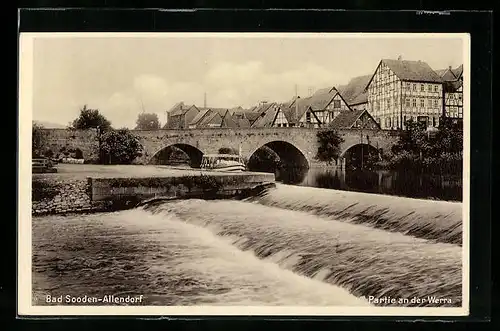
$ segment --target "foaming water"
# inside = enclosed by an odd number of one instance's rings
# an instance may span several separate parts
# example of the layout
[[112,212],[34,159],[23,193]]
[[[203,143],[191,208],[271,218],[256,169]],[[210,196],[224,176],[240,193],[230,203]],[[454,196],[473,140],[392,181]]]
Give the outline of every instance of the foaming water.
[[338,220],[358,224],[363,224],[381,229],[405,234],[438,242],[462,245],[462,203],[454,202],[424,200],[389,196],[306,187],[302,187],[280,184],[274,189],[270,189],[257,198],[251,198],[247,200],[268,206],[310,213],[327,219]]
[[[341,286],[356,296],[372,296],[376,298],[390,297],[400,299],[424,298],[435,297],[445,300],[439,306],[461,306],[461,248],[454,244],[436,243],[395,232],[389,232],[361,225],[332,220],[328,222],[312,214],[238,201],[219,201],[187,200],[181,201],[150,205],[144,208],[154,214],[166,218],[173,214],[187,223],[206,228],[229,242],[243,251],[249,251],[259,258],[304,276],[329,284]],[[408,302],[395,304],[401,306],[433,306],[429,301],[422,302]],[[388,305],[386,301],[380,305]]]
[[[206,228],[200,227],[196,222],[188,223],[177,218],[175,213],[162,212],[154,214],[140,209],[121,212],[89,215],[57,216],[38,217],[33,219],[33,304],[43,305],[47,294],[54,296],[65,296],[144,295],[144,305],[234,305],[370,306],[367,301],[356,297],[340,287],[305,277],[279,267],[280,261],[287,258],[285,251],[274,255],[274,260],[262,261],[250,252],[244,252],[231,245],[239,236],[218,237]],[[220,206],[215,202],[193,201],[176,203],[181,212],[190,206],[197,207],[193,217],[203,217],[198,212],[206,206]],[[235,211],[240,205],[229,202],[228,208]]]

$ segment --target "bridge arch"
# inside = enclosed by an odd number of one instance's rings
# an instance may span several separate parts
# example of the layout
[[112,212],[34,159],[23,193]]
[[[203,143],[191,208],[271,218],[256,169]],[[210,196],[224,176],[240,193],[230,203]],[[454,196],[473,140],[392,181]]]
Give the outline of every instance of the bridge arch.
[[252,150],[248,155],[248,161],[251,165],[253,158],[258,157],[259,152],[265,150],[269,150],[273,152],[278,157],[282,164],[293,167],[304,168],[309,168],[309,161],[306,156],[306,155],[301,149],[294,144],[283,140],[272,140],[261,144],[256,148]]
[[363,143],[356,143],[351,145],[344,149],[339,158],[340,159],[345,159],[345,163],[346,167],[350,167],[358,169],[364,168],[364,166],[369,164],[380,157],[380,153],[379,149],[371,144]]
[[[192,167],[197,168],[201,166],[202,157],[204,153],[199,149],[189,144],[183,143],[173,143],[163,147],[156,151],[153,155],[149,160],[148,164],[171,164],[173,160],[173,162],[180,162],[184,161]],[[179,151],[180,151],[185,155],[180,155]]]

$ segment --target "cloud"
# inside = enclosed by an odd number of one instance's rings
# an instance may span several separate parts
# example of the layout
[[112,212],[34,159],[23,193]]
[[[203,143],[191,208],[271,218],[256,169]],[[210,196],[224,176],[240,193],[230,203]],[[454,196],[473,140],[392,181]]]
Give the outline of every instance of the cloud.
[[281,72],[273,72],[265,67],[261,62],[247,62],[242,64],[232,63],[220,63],[211,68],[206,75],[204,81],[212,95],[209,98],[210,104],[214,103],[229,107],[241,105],[241,106],[248,107],[253,105],[264,99],[271,101],[284,101],[293,98],[296,83],[298,86],[299,94],[308,94],[311,87],[314,90],[343,83],[349,78],[347,77],[335,74],[323,67],[315,64],[309,63]]
[[109,119],[114,127],[126,127],[133,128],[138,115],[143,110],[150,113],[158,114],[160,122],[164,123],[166,118],[165,112],[175,104],[181,101],[203,107],[204,93],[207,92],[207,106],[218,107],[234,107],[239,106],[250,107],[262,100],[275,101],[285,101],[291,99],[294,95],[296,83],[300,95],[308,94],[311,87],[315,90],[345,82],[349,78],[337,75],[318,65],[310,63],[281,72],[275,72],[265,67],[263,63],[255,61],[242,63],[221,62],[214,65],[198,77],[188,77],[183,81],[169,81],[166,77],[150,74],[138,75],[130,82],[125,90],[115,92],[107,98],[92,101],[88,106],[100,109],[101,113]]
[[196,101],[199,105],[199,101],[203,99],[203,90],[200,84],[192,82],[171,82],[161,77],[154,75],[141,75],[134,78],[127,90],[115,92],[107,99],[95,103],[99,105],[100,112],[109,119],[114,127],[127,127],[131,128],[135,127],[135,122],[139,113],[143,111],[157,114],[161,123],[165,123],[165,112],[176,103],[180,101],[191,102]]

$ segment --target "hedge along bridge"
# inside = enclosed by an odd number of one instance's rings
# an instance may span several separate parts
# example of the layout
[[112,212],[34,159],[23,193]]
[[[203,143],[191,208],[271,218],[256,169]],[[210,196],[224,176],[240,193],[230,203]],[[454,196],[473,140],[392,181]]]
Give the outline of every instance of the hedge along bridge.
[[[218,128],[208,128],[210,129],[156,130],[132,130],[143,146],[143,155],[135,160],[135,164],[152,164],[161,152],[170,147],[176,147],[182,150],[190,157],[192,166],[200,165],[203,154],[216,154],[220,148],[241,149],[242,157],[249,160],[256,151],[265,145],[274,151],[284,163],[294,165],[307,167],[316,162],[314,158],[319,147],[317,132],[323,129],[313,128],[248,128],[240,129]],[[377,153],[381,150],[388,150],[397,140],[397,132],[386,130],[344,129],[338,131],[344,140],[340,147],[341,151],[340,160],[344,159],[351,153],[357,153],[363,146],[365,151],[371,151]],[[84,131],[61,129],[46,129],[50,148],[55,152],[66,146],[81,148],[85,159],[96,159],[99,147],[96,130],[88,130]]]

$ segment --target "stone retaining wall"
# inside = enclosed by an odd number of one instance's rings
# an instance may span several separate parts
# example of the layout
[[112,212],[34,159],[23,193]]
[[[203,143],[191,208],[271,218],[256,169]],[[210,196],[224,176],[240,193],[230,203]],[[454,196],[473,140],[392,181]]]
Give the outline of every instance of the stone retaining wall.
[[274,183],[274,174],[259,174],[203,176],[175,176],[164,178],[160,177],[142,178],[62,178],[54,176],[32,178],[32,215],[55,214],[106,211],[118,210],[131,208],[144,201],[153,198],[188,198],[192,197],[211,198],[218,198],[248,195],[266,185]]
[[88,179],[73,179],[50,177],[45,178],[35,178],[32,182],[32,215],[47,214],[69,213],[90,211],[94,209],[91,201],[90,190],[90,183]]

